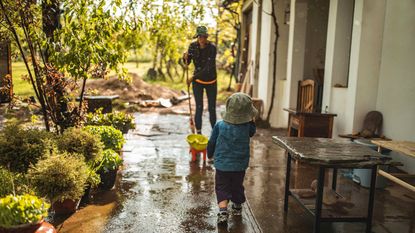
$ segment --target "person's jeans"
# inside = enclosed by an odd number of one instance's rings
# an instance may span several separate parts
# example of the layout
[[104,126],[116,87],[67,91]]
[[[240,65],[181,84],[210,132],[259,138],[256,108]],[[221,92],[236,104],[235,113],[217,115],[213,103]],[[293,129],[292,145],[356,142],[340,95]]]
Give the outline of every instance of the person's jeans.
[[203,103],[203,93],[205,89],[206,91],[208,102],[208,108],[210,121],[212,128],[213,128],[216,122],[216,107],[217,87],[217,83],[211,84],[202,84],[195,82],[193,82],[193,92],[195,100],[196,106],[196,110],[194,119],[195,123],[196,130],[200,133],[201,133],[202,125]]

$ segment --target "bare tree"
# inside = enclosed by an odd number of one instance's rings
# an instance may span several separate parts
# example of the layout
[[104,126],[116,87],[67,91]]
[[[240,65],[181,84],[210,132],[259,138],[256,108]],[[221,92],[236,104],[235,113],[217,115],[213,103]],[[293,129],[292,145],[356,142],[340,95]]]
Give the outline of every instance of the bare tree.
[[277,16],[277,11],[276,0],[271,1],[272,5],[271,12],[266,14],[268,14],[272,17],[272,21],[275,31],[275,36],[273,46],[274,44],[273,51],[273,57],[274,65],[273,69],[272,78],[271,101],[268,109],[267,116],[265,121],[269,124],[270,120],[270,116],[272,112],[274,104],[274,101],[276,89],[276,82],[277,62],[277,46],[278,40],[280,36],[279,32],[279,28]]

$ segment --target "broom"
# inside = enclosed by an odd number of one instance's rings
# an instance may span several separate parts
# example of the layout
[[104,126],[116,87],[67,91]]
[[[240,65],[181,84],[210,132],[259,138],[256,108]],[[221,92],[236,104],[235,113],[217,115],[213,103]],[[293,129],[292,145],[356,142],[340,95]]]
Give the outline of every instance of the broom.
[[[193,117],[191,105],[190,88],[190,84],[191,83],[187,84],[187,91],[189,96],[189,100],[188,102],[189,106],[190,120],[190,126],[192,134],[195,134],[196,131],[195,128]],[[186,80],[186,82],[189,78],[188,69],[188,64],[186,60],[185,64]]]

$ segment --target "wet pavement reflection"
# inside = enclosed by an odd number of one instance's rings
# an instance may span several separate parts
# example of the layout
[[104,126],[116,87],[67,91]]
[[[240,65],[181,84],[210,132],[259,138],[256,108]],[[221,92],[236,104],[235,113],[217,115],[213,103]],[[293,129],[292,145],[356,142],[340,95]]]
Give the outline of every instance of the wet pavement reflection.
[[[287,134],[285,130],[269,130],[259,129],[251,144],[251,160],[244,183],[247,197],[242,217],[231,217],[227,228],[217,228],[216,223],[217,208],[214,191],[214,169],[212,165],[199,160],[195,163],[190,161],[189,149],[185,139],[189,132],[188,117],[181,115],[163,115],[150,113],[136,115],[137,129],[126,135],[127,143],[123,150],[124,167],[119,174],[116,188],[110,191],[100,191],[89,204],[68,218],[54,219],[54,225],[63,233],[103,232],[160,233],[211,233],[216,232],[253,233],[257,232],[272,233],[312,233],[314,218],[296,202],[290,199],[288,213],[284,213],[283,206],[286,164],[286,156],[284,151],[272,142],[271,136]],[[415,233],[415,195],[398,186],[389,184],[386,189],[377,189],[375,199],[374,218],[372,231],[378,233]],[[366,213],[368,190],[339,175],[338,190],[347,202],[353,203],[353,208],[344,208],[340,210],[345,214]],[[317,176],[317,169],[303,164],[292,163],[291,188],[309,188],[311,183]],[[365,232],[365,223],[323,223],[321,233]],[[205,135],[209,135],[207,115],[203,124]],[[331,181],[331,175],[326,174],[326,187]]]
[[[278,135],[286,135],[286,130],[258,130],[257,134],[252,141],[252,155],[245,183],[247,196],[255,216],[263,232],[279,233],[284,232],[313,232],[314,218],[300,206],[297,202],[290,198],[288,214],[285,214],[283,209],[286,165],[286,155],[284,150],[272,143],[271,136]],[[377,189],[375,196],[374,217],[372,231],[378,233],[415,233],[415,194],[396,185],[389,184],[386,189]],[[335,206],[331,208],[345,215],[366,215],[367,211],[368,189],[361,187],[350,180],[339,175],[338,184],[338,191],[351,206]],[[293,162],[290,188],[302,189],[309,188],[312,181],[317,178],[317,169],[311,166]],[[321,233],[365,232],[365,223],[322,223]],[[331,174],[326,174],[325,187],[331,183]],[[348,171],[339,171],[343,173]]]
[[249,211],[244,211],[242,218],[231,218],[226,229],[217,229],[216,222],[217,207],[214,191],[214,170],[212,165],[202,161],[190,162],[189,148],[184,138],[189,134],[188,117],[173,115],[141,114],[136,117],[137,121],[137,129],[131,133],[127,135],[127,143],[124,148],[124,165],[118,185],[119,195],[119,204],[105,227],[105,232],[226,232],[255,232]]

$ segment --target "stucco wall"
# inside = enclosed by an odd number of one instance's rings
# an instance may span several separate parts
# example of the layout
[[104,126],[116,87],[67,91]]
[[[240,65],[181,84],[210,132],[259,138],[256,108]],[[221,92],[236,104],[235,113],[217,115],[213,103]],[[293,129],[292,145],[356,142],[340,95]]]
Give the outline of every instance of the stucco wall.
[[304,65],[304,70],[303,79],[314,79],[314,70],[318,68],[324,68],[324,63],[326,47],[327,30],[328,20],[329,4],[329,0],[315,0],[311,1],[308,1],[307,7],[308,11],[306,24],[307,23],[305,46]]
[[[271,17],[264,12],[262,12],[261,33],[260,51],[259,62],[258,89],[258,97],[264,101],[264,105],[268,107],[270,92],[269,94],[270,76],[272,61],[270,61],[271,41],[272,26],[271,25]],[[266,10],[271,8],[271,0],[263,0],[263,9]]]
[[[415,1],[411,0],[388,0],[386,4],[386,13],[383,40],[382,58],[381,62],[379,86],[377,98],[377,109],[383,113],[384,119],[383,129],[386,136],[396,140],[406,140],[415,141],[415,41]],[[395,155],[395,159],[404,163],[404,170],[415,174],[415,160],[408,157]]]
[[[266,118],[269,107],[271,97],[272,85],[272,78],[274,66],[273,52],[275,37],[275,29],[270,15],[271,11],[271,0],[263,0],[263,9],[261,19],[259,64],[258,75],[258,84],[255,88],[258,90],[253,93],[257,93],[256,97],[260,98],[264,101],[265,109],[263,117]],[[277,80],[275,86],[276,89],[274,101],[274,106],[270,118],[271,127],[285,127],[286,125],[287,118],[284,114],[282,107],[286,97],[286,94],[284,90],[285,86],[285,82],[280,81],[286,79],[288,40],[288,35],[289,25],[284,24],[284,12],[286,4],[289,0],[277,0],[275,3],[277,7],[277,11],[279,27],[279,32],[280,36],[278,41],[277,54],[277,65],[276,76]]]

